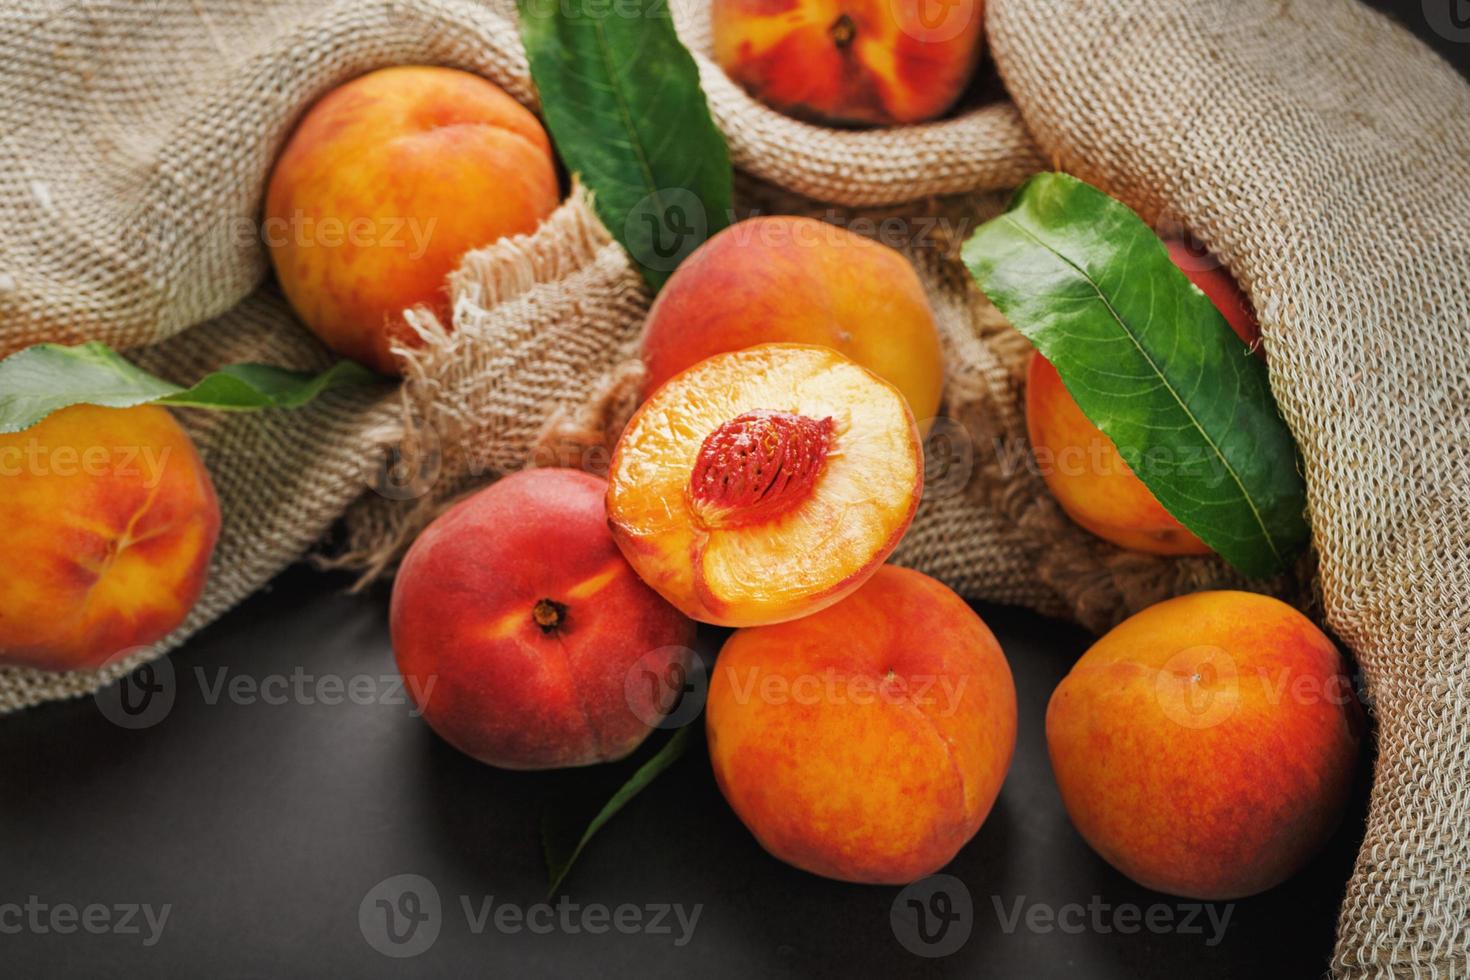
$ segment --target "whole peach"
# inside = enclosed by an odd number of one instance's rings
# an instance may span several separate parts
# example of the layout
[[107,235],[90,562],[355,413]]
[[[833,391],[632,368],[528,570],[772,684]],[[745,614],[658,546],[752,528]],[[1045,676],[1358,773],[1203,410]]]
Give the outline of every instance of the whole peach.
[[482,762],[508,769],[543,769],[618,760],[637,748],[663,713],[660,690],[641,681],[643,673],[658,679],[689,667],[695,626],[641,582],[613,544],[604,509],[605,481],[573,469],[536,469],[508,476],[455,505],[432,523],[413,544],[400,568],[391,599],[390,628],[399,670],[429,725],[450,744]]
[[[1101,538],[1128,549],[1164,555],[1209,554],[1209,547],[1181,524],[1162,506],[1129,466],[1113,442],[1084,414],[1064,385],[1054,366],[1037,352],[1029,364],[1026,404],[1029,436],[1042,476],[1060,506],[1077,524]],[[1166,243],[1171,258],[1217,307],[1240,339],[1252,347],[1259,340],[1259,328],[1248,302],[1228,272],[1216,262],[1193,255],[1182,241],[1172,240]]]
[[220,515],[213,485],[191,440],[166,409],[150,406],[116,409],[79,405],[56,411],[31,428],[0,437],[0,495],[6,519],[0,587],[0,665],[21,665],[56,671],[96,669],[121,651],[157,642],[178,627],[200,596],[219,531]]
[[531,233],[558,205],[558,182],[546,133],[536,118],[497,85],[470,73],[442,67],[401,66],[371,72],[328,93],[305,114],[276,163],[267,191],[262,232],[284,294],[306,325],[332,349],[385,373],[399,373],[391,345],[417,342],[402,316],[403,310],[423,303],[448,321],[446,276],[455,269],[464,253],[510,235]]
[[922,428],[937,414],[945,373],[934,315],[919,278],[908,261],[897,251],[829,223],[791,215],[752,218],[727,228],[696,249],[669,279],[652,307],[641,346],[646,371],[645,398],[673,376],[713,355],[766,343],[800,343],[831,347],[900,389]]
[[1103,858],[1134,881],[1159,891],[1206,900],[1229,900],[1267,890],[1293,874],[1322,846],[1340,821],[1350,792],[1364,723],[1338,650],[1305,616],[1278,600],[1245,592],[1202,592],[1160,603],[1126,620],[1088,650],[1054,692],[1047,711],[1046,732],[1054,772],[1066,809],[1080,833]]
[[940,583],[916,571],[886,565],[849,598],[805,619],[737,631],[717,659],[709,690],[707,722],[711,759],[718,784],[737,814],[766,850],[785,862],[819,875],[861,883],[902,884],[941,869],[978,830],[996,799],[1011,760],[1016,732],[1016,698],[1009,666],[994,636],[965,602]]
[[882,125],[919,122],[940,116],[954,104],[969,82],[982,51],[984,2],[977,0],[713,0],[711,20],[715,59],[735,81],[769,105],[796,116],[834,123]]

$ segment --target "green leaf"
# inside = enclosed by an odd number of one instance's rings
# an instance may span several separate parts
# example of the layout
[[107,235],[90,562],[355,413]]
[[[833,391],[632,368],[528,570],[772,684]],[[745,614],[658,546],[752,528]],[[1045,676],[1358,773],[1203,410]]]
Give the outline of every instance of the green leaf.
[[1172,263],[1162,242],[1133,211],[1100,191],[1066,174],[1045,172],[1024,183],[1004,214],[980,227],[964,247],[963,259],[982,290],[1054,366],[1084,413],[1111,439],[1131,468],[1173,516],[1244,574],[1260,578],[1283,571],[1308,541],[1305,489],[1294,440],[1270,394],[1265,364],[1248,353],[1210,300]]
[[651,288],[657,291],[683,258],[731,220],[732,170],[728,149],[709,112],[693,58],[677,38],[666,0],[560,0],[554,3],[518,0],[521,32],[547,124],[563,162],[592,191],[596,210],[611,234],[625,247]]
[[543,822],[543,846],[550,879],[548,895],[555,894],[573,865],[593,836],[614,816],[656,778],[686,752],[688,745],[690,728],[687,726],[678,730],[659,751],[637,769],[634,773],[612,796],[590,822],[571,848],[564,846],[562,835],[556,834],[549,823]]
[[341,361],[317,375],[258,364],[227,365],[187,389],[146,372],[103,344],[94,342],[73,346],[42,344],[23,349],[0,361],[0,434],[25,430],[53,412],[78,403],[120,408],[152,403],[228,411],[300,407],[326,390],[383,380],[368,369],[352,361]]

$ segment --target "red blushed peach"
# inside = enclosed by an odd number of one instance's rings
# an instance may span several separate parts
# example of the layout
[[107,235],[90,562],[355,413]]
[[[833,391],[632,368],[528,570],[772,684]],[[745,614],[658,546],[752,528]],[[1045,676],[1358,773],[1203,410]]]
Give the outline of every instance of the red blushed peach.
[[730,77],[756,97],[789,114],[834,123],[888,125],[933,119],[949,109],[968,85],[983,48],[984,0],[713,0],[711,19],[714,57]]
[[[1065,387],[1054,366],[1037,352],[1029,364],[1026,404],[1030,440],[1045,482],[1062,509],[1082,528],[1123,548],[1163,555],[1209,554],[1210,548],[1173,518],[1130,468],[1112,441],[1085,415]],[[1259,339],[1259,328],[1248,301],[1224,268],[1192,254],[1182,241],[1166,242],[1171,258],[1216,306],[1243,342],[1254,347]]]
[[200,596],[219,531],[220,516],[213,485],[188,435],[165,409],[151,406],[117,409],[80,405],[57,411],[27,430],[0,436],[0,495],[6,522],[0,580],[0,665],[18,665],[60,671],[96,669],[121,651],[157,642],[178,627]]
[[541,468],[509,476],[452,507],[424,531],[406,555],[393,590],[390,618],[392,641],[400,672],[429,725],[450,744],[482,762],[508,769],[541,769],[583,765],[620,759],[638,747],[663,713],[649,685],[628,681],[636,670],[659,676],[688,667],[695,626],[640,581],[611,540],[604,511],[605,481],[579,471]]
[[557,207],[559,192],[548,136],[536,118],[498,86],[478,76],[447,68],[405,66],[371,72],[325,95],[301,120],[275,165],[267,191],[263,231],[282,290],[303,322],[332,349],[387,374],[400,371],[391,346],[416,342],[401,313],[423,303],[449,322],[447,279],[465,253],[506,236],[531,232]]
[[918,431],[903,396],[893,386],[829,348],[770,343],[712,357],[669,380],[633,416],[613,453],[608,492],[608,518],[616,541],[643,580],[693,619],[728,626],[762,625],[808,615],[852,592],[879,567],[910,525],[922,492],[922,455]]
[[921,426],[937,415],[945,372],[932,308],[911,263],[893,249],[822,221],[802,217],[776,216],[750,219],[726,229],[697,249],[670,277],[651,310],[641,346],[646,371],[645,398],[672,377],[710,356],[765,343],[795,343],[827,346],[838,351],[900,389]]
[[792,865],[820,875],[858,883],[901,884],[929,875],[947,864],[981,826],[997,796],[1011,760],[1016,734],[1016,697],[1008,664],[995,638],[977,615],[947,587],[918,572],[886,565],[851,596],[813,616],[792,622],[737,631],[720,652],[709,687],[707,723],[711,758],[718,785],[740,818],[769,852]]
[[1128,619],[1094,644],[1053,693],[1046,717],[1047,739],[1058,788],[1073,823],[1093,848],[1122,873],[1149,888],[1205,900],[1231,900],[1269,889],[1299,870],[1324,843],[1340,821],[1349,796],[1359,751],[1363,720],[1338,650],[1304,615],[1274,599],[1248,592],[1203,592],[1160,603]]

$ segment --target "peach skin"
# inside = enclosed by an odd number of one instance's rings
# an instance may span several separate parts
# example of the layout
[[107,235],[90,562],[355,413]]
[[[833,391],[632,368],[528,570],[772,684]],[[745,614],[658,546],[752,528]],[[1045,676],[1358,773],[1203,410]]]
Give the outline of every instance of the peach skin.
[[858,883],[903,884],[938,871],[975,835],[993,806],[1011,761],[1016,736],[1016,698],[1009,665],[992,633],[966,603],[940,583],[916,571],[886,565],[848,598],[806,619],[737,631],[726,643],[715,664],[707,701],[709,748],[716,780],[733,809],[766,850],[785,862],[815,874]]
[[1046,732],[1053,769],[1064,804],[1079,832],[1104,859],[1135,882],[1170,894],[1215,901],[1240,898],[1269,889],[1295,873],[1320,849],[1341,820],[1352,787],[1364,722],[1341,655],[1332,642],[1303,615],[1275,599],[1249,592],[1202,592],[1160,603],[1126,620],[1088,650],[1054,692],[1047,711]]
[[711,357],[668,381],[634,414],[613,452],[606,510],[616,542],[643,579],[678,608],[699,621],[730,626],[762,625],[811,614],[851,593],[879,567],[911,523],[924,485],[919,433],[901,392],[875,375],[827,347],[769,343]]
[[940,116],[954,104],[968,84],[982,52],[984,0],[713,0],[711,19],[714,58],[729,76],[758,99],[793,116],[831,123],[884,125],[919,122]]
[[[1126,549],[1163,555],[1210,554],[1210,549],[1162,506],[1129,466],[1112,441],[1082,412],[1051,363],[1036,352],[1029,363],[1026,403],[1028,431],[1038,467],[1055,499],[1073,521],[1093,534]],[[1212,262],[1204,262],[1192,255],[1182,241],[1172,240],[1166,243],[1171,258],[1217,307],[1242,342],[1253,347],[1259,339],[1259,328],[1248,302],[1226,270]]]
[[645,670],[657,677],[689,668],[695,626],[639,580],[614,544],[606,526],[604,480],[572,469],[540,469],[511,474],[449,509],[422,533],[405,557],[394,586],[390,614],[392,641],[400,672],[429,725],[452,746],[484,763],[508,769],[541,769],[584,765],[623,758],[640,744],[665,712],[654,691],[629,676]]
[[944,376],[941,348],[932,310],[919,278],[910,263],[896,250],[825,222],[803,217],[775,216],[749,219],[723,230],[692,253],[668,280],[651,309],[641,348],[646,371],[645,398],[676,374],[713,355],[765,343],[788,342],[831,347],[900,389],[923,428],[938,412]]
[[220,515],[213,485],[189,437],[165,408],[150,406],[116,409],[79,405],[59,410],[25,431],[0,436],[0,497],[4,502],[7,526],[3,548],[5,574],[0,577],[0,664],[63,671],[96,669],[120,652],[157,642],[178,627],[200,596],[219,531]]
[[404,310],[423,303],[449,322],[446,279],[466,252],[507,236],[532,232],[558,205],[559,187],[548,138],[538,119],[497,86],[478,76],[449,68],[405,66],[374,71],[331,91],[307,111],[277,161],[268,186],[262,232],[283,292],[304,323],[332,349],[389,375],[400,371],[391,346],[417,342],[402,316]]

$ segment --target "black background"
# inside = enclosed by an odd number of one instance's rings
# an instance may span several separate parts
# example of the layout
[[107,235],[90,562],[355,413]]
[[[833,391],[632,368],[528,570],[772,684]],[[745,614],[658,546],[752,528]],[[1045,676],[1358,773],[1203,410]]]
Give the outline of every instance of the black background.
[[[0,717],[0,905],[36,898],[49,904],[140,903],[172,907],[159,943],[145,949],[142,935],[0,934],[0,972],[6,976],[299,977],[607,975],[1137,977],[1321,976],[1327,968],[1336,911],[1362,833],[1368,772],[1365,764],[1352,812],[1325,852],[1294,880],[1262,896],[1234,903],[1221,943],[1203,914],[1193,921],[1202,931],[1117,932],[1109,913],[1080,931],[1004,927],[1015,906],[1160,906],[1180,924],[1190,903],[1144,890],[1113,871],[1087,848],[1066,819],[1051,777],[1041,725],[1047,697],[1091,639],[1079,629],[1013,609],[977,605],[1007,652],[1017,682],[1020,714],[1016,758],[998,804],[977,837],[946,870],[966,884],[974,909],[972,932],[962,949],[942,959],[921,959],[900,945],[888,915],[899,889],[845,885],[802,874],[765,855],[714,787],[702,741],[593,840],[562,891],[579,906],[668,903],[703,906],[691,940],[679,947],[675,935],[473,932],[460,901],[532,904],[546,898],[539,823],[547,812],[569,819],[594,808],[629,770],[626,765],[569,773],[514,774],[480,766],[444,745],[402,704],[246,703],[210,694],[222,678],[392,676],[384,589],[347,596],[344,580],[297,567],[193,640],[172,658],[173,708],[153,726],[131,731],[111,723],[91,698]],[[391,959],[372,949],[358,925],[358,906],[375,884],[402,872],[429,878],[443,901],[441,932],[431,948],[412,959]],[[1421,2],[1381,3],[1465,71],[1470,46],[1429,31]]]

